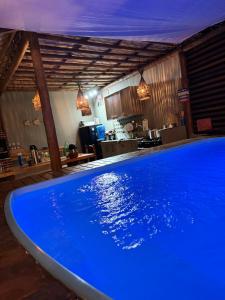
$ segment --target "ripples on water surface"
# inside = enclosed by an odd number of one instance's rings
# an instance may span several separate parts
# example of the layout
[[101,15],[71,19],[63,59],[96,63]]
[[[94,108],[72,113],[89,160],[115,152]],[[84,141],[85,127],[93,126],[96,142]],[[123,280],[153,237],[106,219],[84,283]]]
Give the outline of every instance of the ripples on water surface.
[[115,299],[192,300],[225,300],[225,152],[225,138],[218,138],[211,140],[195,143],[167,151],[125,162],[123,164],[110,166],[105,169],[58,185],[50,186],[46,189],[18,197],[13,205],[14,212],[19,224],[37,245],[69,269]]
[[129,175],[125,173],[120,175],[115,172],[110,172],[97,176],[92,179],[90,184],[85,185],[80,188],[79,192],[88,194],[89,200],[94,199],[93,204],[97,209],[96,218],[90,221],[98,223],[102,226],[102,233],[111,236],[117,245],[126,251],[140,246],[145,240],[153,237],[163,231],[168,230],[183,230],[182,226],[186,224],[194,224],[194,214],[190,208],[185,208],[178,203],[170,202],[169,197],[165,198],[152,197],[151,191],[151,187],[145,185],[150,179],[151,173],[141,172]]

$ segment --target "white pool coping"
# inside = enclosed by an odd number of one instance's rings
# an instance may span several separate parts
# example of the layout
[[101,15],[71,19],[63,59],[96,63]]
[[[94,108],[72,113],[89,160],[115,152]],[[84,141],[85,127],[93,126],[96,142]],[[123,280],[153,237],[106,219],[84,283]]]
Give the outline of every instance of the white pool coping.
[[[129,159],[136,160],[143,158],[143,156],[153,155],[166,150],[183,146],[188,143],[184,143],[174,145],[170,147],[163,147],[152,152],[144,152],[140,155],[130,157],[123,160],[106,165],[76,173],[34,184],[17,189],[11,192],[7,197],[5,203],[5,214],[7,222],[10,228],[14,235],[17,239],[30,254],[34,257],[36,261],[54,277],[64,284],[70,289],[75,292],[75,294],[83,299],[90,300],[108,300],[113,299],[94,287],[77,275],[66,268],[52,257],[46,253],[35,244],[26,234],[20,227],[15,218],[12,209],[12,203],[14,194],[18,193],[22,193],[31,191],[33,192],[36,190],[67,181],[77,179],[86,175],[94,173],[108,169],[110,165],[121,165],[126,164]],[[189,140],[189,143],[202,141],[200,140]]]

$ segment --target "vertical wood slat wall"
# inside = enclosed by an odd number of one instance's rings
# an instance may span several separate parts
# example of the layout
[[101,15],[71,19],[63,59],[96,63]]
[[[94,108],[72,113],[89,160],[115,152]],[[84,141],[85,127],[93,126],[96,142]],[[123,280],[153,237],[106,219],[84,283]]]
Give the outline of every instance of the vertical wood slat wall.
[[211,118],[214,130],[225,131],[225,32],[224,32],[216,36],[201,44],[186,52],[187,67],[189,82],[191,106],[194,130],[197,134],[197,127],[196,123],[198,119]]
[[149,66],[149,68],[144,71],[144,78],[151,88],[152,96],[151,100],[143,101],[145,117],[149,122],[149,126],[151,129],[158,128],[158,129],[163,128],[163,125],[168,125],[171,123],[175,123],[179,124],[180,117],[179,113],[181,109],[180,105],[178,101],[177,91],[181,88],[181,73],[179,57],[178,52],[175,52]]
[[142,103],[139,99],[137,93],[137,86],[131,86],[120,91],[122,108],[123,113],[125,116],[136,115],[142,115],[143,113]]
[[[181,72],[178,51],[177,51],[158,60],[146,67],[144,74],[144,78],[150,86],[152,93],[152,99],[141,102],[144,116],[149,122],[149,128],[153,129],[156,128],[162,128],[164,124],[177,123],[179,124],[180,120],[180,114],[181,106],[178,100],[177,90],[182,87],[181,82]],[[107,86],[101,91],[104,98],[110,97],[111,94],[117,93],[126,88],[132,86],[138,86],[140,81],[140,73],[136,72],[128,76]],[[96,110],[100,118],[100,120],[102,112],[96,105]]]

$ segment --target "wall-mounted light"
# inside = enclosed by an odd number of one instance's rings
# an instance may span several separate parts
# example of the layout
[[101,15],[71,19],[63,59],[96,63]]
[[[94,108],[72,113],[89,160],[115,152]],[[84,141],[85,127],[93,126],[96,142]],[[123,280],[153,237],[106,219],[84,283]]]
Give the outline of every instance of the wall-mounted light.
[[97,96],[98,95],[98,91],[95,87],[94,89],[90,89],[86,94],[87,98],[91,99]]

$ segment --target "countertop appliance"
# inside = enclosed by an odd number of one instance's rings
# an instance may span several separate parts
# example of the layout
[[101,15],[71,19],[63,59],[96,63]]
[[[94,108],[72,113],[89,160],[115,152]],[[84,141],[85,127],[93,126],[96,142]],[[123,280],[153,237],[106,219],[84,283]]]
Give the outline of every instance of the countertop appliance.
[[156,138],[152,139],[147,139],[139,140],[138,143],[138,148],[149,148],[161,145],[162,144],[161,139],[162,138]]

